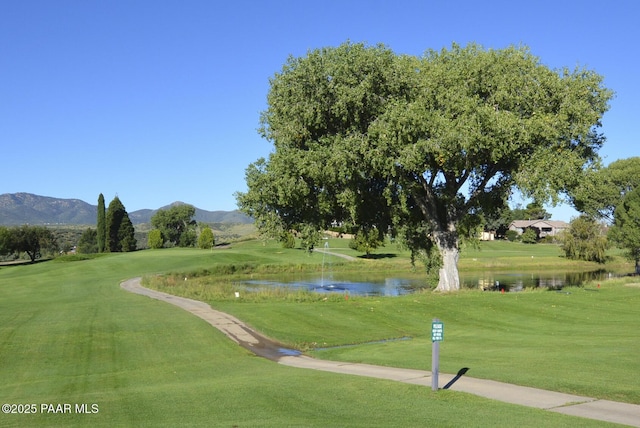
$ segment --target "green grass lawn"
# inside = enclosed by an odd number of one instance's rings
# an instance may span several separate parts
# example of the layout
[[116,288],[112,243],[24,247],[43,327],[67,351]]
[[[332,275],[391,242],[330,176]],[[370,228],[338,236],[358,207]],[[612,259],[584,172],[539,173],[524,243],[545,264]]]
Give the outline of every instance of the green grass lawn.
[[[432,392],[427,388],[380,380],[284,367],[249,354],[200,319],[170,305],[120,290],[119,281],[136,276],[172,272],[188,273],[187,285],[198,275],[230,269],[233,276],[260,275],[260,271],[302,271],[321,260],[320,255],[307,256],[300,250],[283,250],[256,242],[213,251],[175,249],[108,255],[93,259],[67,262],[56,260],[28,265],[0,266],[0,403],[38,405],[38,414],[0,414],[0,426],[368,426],[601,426],[605,424],[492,401],[452,391]],[[240,315],[265,332],[298,343],[326,342],[330,344],[359,343],[378,338],[410,334],[413,340],[383,345],[366,345],[321,352],[321,357],[362,359],[364,353],[375,363],[427,368],[429,346],[423,324],[436,314],[445,321],[445,340],[441,347],[441,370],[455,371],[461,364],[473,368],[469,375],[491,375],[480,368],[488,360],[506,365],[510,355],[497,360],[491,355],[475,355],[472,364],[464,355],[467,344],[478,350],[512,328],[525,334],[530,328],[485,319],[468,291],[456,295],[438,296],[428,293],[398,299],[304,300],[240,303],[224,300],[213,304]],[[571,300],[580,294],[529,293],[538,303],[515,302],[514,296],[492,294],[484,304],[487,315],[498,312],[518,315],[523,323],[539,317],[553,318],[561,314],[556,301],[539,299],[563,298],[562,308],[591,303],[594,309],[605,310],[616,318],[615,344],[637,341],[637,301],[633,295],[616,293],[607,286],[589,295],[595,300]],[[96,414],[48,414],[41,412],[41,404],[77,404],[98,405]],[[564,344],[548,362],[551,367],[559,358],[573,360],[575,369],[581,371],[591,356],[578,354]],[[373,263],[391,264],[390,259],[346,263],[344,269],[372,268]],[[607,317],[601,315],[586,325],[602,340],[606,329],[596,324]],[[522,362],[534,380],[545,376],[544,367],[532,368],[526,358]],[[571,311],[557,321],[585,324],[575,317],[586,313]],[[594,358],[601,359],[608,349],[598,352],[584,344]],[[628,349],[617,348],[615,358],[627,357]],[[515,345],[516,357],[530,355]],[[609,369],[618,379],[619,363]],[[459,306],[446,302],[459,298]],[[295,325],[304,322],[307,332]]]

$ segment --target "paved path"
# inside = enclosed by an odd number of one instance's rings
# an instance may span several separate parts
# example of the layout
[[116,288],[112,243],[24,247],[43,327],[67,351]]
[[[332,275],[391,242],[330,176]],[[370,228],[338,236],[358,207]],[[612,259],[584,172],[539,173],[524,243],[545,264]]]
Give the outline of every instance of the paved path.
[[[305,356],[259,334],[231,315],[215,310],[205,303],[145,288],[140,285],[141,278],[134,278],[121,283],[121,287],[128,291],[164,301],[182,308],[196,315],[224,333],[238,344],[258,355],[288,366],[392,380],[431,387],[431,372],[427,371],[322,360]],[[640,405],[615,402],[503,383],[494,381],[462,376],[450,389],[514,404],[538,408],[570,415],[640,427]],[[440,373],[438,380],[443,386],[452,380],[454,375]]]
[[357,258],[349,255],[348,255],[330,251],[331,250],[322,249],[318,248],[314,248],[313,251],[315,252],[322,253],[334,256],[345,259],[351,261],[361,260]]

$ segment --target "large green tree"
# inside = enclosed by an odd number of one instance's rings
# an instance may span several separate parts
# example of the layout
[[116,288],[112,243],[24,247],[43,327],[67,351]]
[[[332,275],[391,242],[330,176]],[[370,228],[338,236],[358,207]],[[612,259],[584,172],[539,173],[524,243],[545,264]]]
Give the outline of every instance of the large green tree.
[[12,251],[20,253],[25,252],[32,262],[41,257],[43,249],[54,253],[57,249],[57,244],[55,236],[51,230],[43,226],[38,226],[25,225],[10,229],[11,237],[10,241]]
[[267,110],[261,115],[261,134],[275,146],[268,160],[261,159],[247,168],[248,191],[237,195],[240,208],[256,219],[257,226],[278,229],[299,228],[302,223],[324,228],[334,219],[395,234],[434,268],[439,268],[438,290],[454,290],[460,287],[457,265],[463,228],[476,228],[481,215],[503,207],[514,187],[538,202],[556,202],[575,187],[585,167],[597,161],[597,151],[605,139],[596,132],[612,94],[602,84],[602,77],[590,70],[550,70],[524,47],[486,50],[477,45],[430,51],[421,57],[394,54],[388,47],[346,43],[338,47],[312,50],[305,57],[290,57],[281,70],[270,81]]
[[616,208],[623,200],[626,194],[640,187],[640,157],[633,157],[614,161],[604,168],[589,170],[574,195],[574,204],[578,210],[594,217],[603,219],[611,223],[614,221],[614,212]]
[[117,195],[110,203],[107,209],[106,216],[106,231],[107,235],[106,244],[106,250],[110,252],[123,252],[134,251],[136,247],[135,231],[131,221],[125,208]]
[[195,214],[195,207],[187,204],[173,205],[167,209],[157,211],[151,219],[151,225],[161,231],[164,241],[179,246],[194,246],[196,239],[196,235],[195,231],[196,223],[193,218]]
[[106,247],[107,234],[106,227],[106,217],[105,202],[104,197],[102,193],[100,193],[98,198],[97,215],[97,228],[96,232],[97,248],[97,252],[100,253],[104,252]]
[[623,248],[627,250],[627,257],[635,262],[635,272],[640,275],[640,188],[635,188],[624,196],[623,201],[615,208],[614,219],[614,224],[610,230],[609,235],[613,241],[617,243]]

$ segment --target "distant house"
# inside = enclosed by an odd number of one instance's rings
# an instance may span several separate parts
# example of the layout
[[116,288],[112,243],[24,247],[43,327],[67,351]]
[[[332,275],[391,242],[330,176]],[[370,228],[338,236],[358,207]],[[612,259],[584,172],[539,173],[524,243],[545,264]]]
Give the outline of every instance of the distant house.
[[563,231],[570,229],[570,224],[563,221],[536,219],[538,220],[516,220],[511,223],[508,230],[514,230],[520,235],[527,229],[534,229],[537,233],[538,237],[542,238],[546,236],[556,236]]
[[495,240],[495,232],[493,231],[481,231],[479,239],[482,241],[491,241]]

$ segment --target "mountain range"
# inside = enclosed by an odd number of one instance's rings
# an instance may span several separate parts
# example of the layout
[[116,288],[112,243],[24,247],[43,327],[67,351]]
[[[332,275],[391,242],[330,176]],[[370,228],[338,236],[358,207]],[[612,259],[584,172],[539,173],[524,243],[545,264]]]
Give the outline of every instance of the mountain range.
[[[78,199],[63,199],[26,193],[0,194],[0,225],[45,224],[90,225],[95,225],[97,220],[97,205],[93,205]],[[199,222],[206,223],[240,223],[245,224],[254,222],[251,218],[239,211],[206,211],[196,207],[194,219]],[[185,204],[179,201],[157,209],[143,209],[128,213],[133,224],[150,223],[150,219],[158,210],[167,209],[172,206]]]

